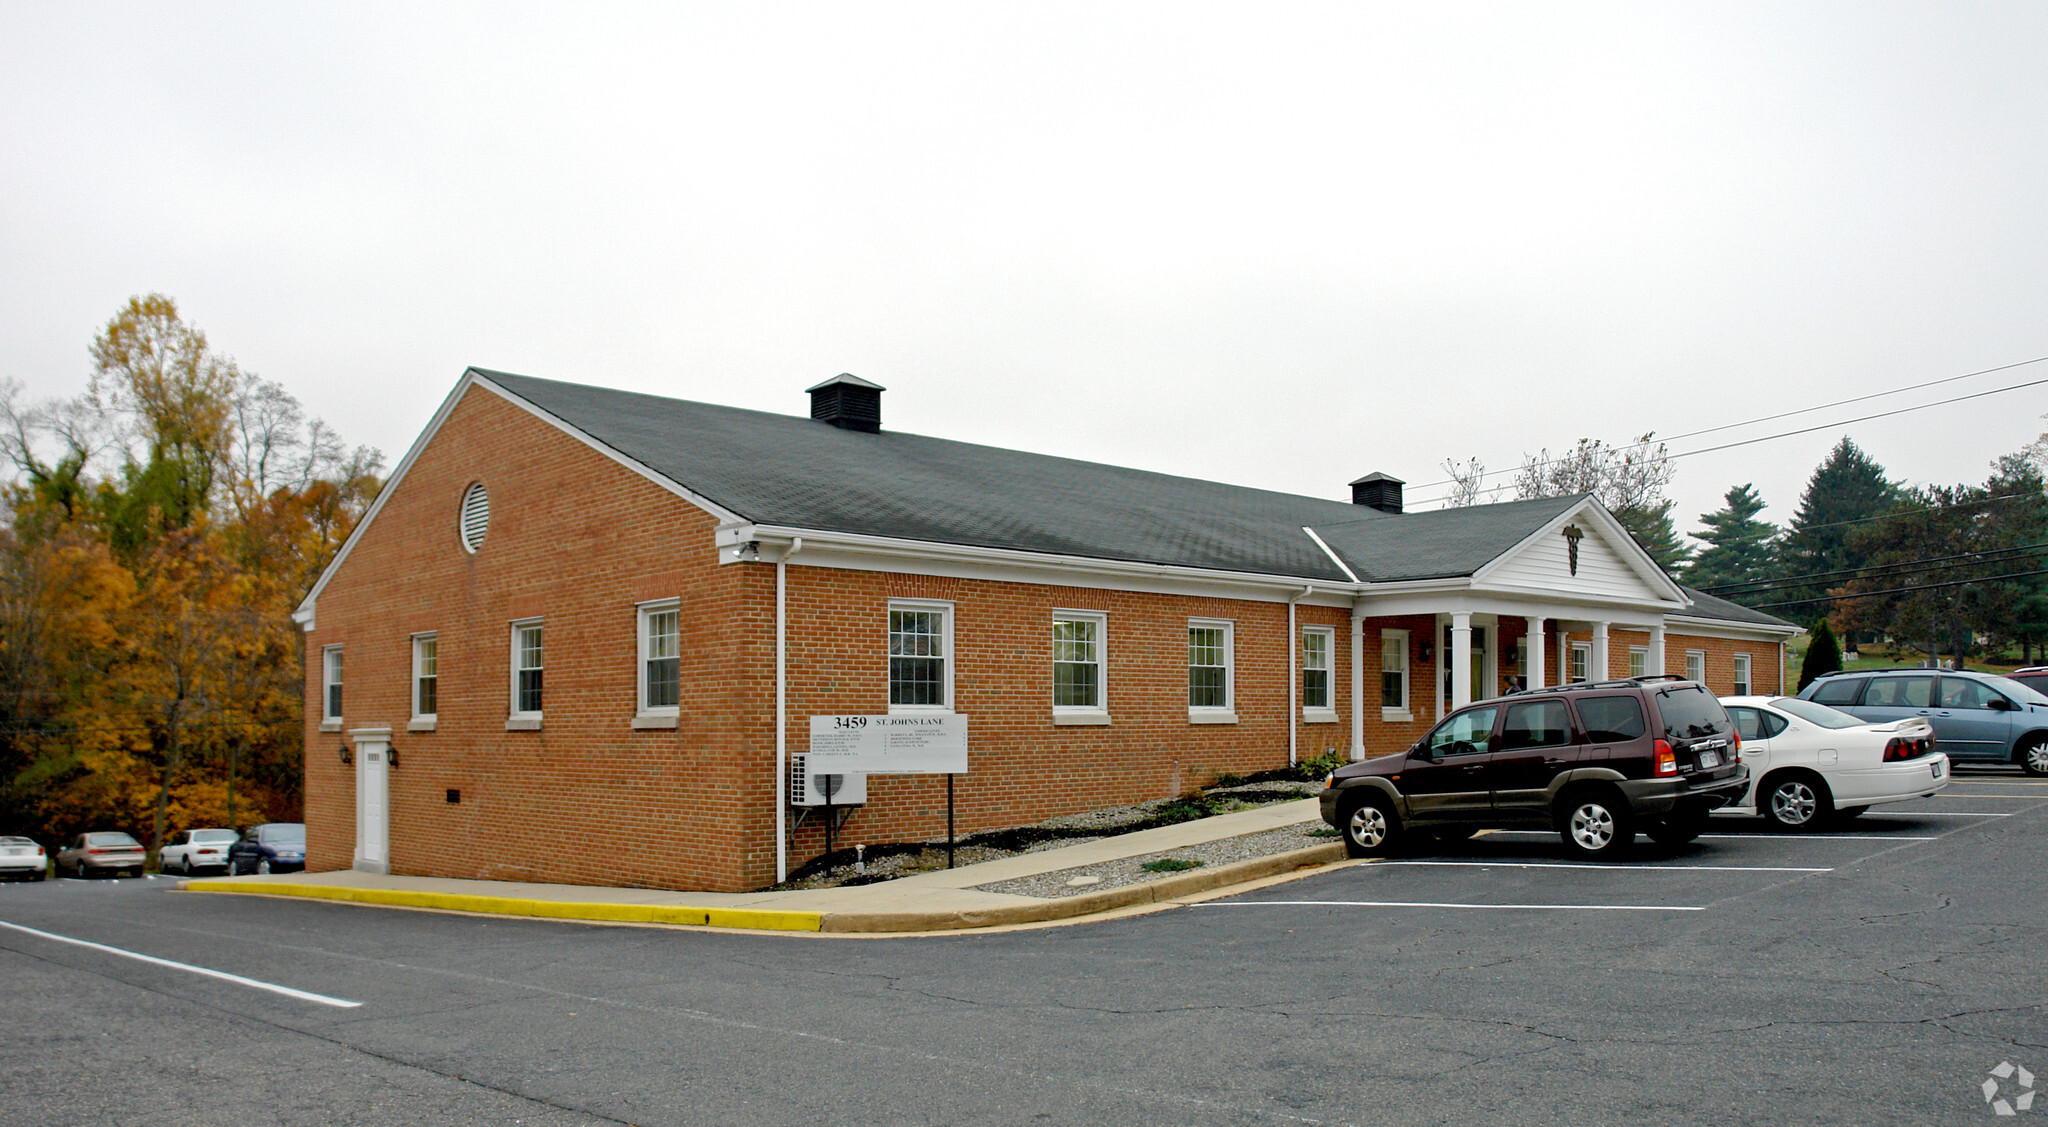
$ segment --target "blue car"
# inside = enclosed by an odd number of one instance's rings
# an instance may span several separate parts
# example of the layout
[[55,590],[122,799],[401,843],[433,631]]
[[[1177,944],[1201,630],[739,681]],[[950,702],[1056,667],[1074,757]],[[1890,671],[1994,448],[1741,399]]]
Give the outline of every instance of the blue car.
[[1817,678],[1798,695],[1876,724],[1920,716],[1930,722],[1940,750],[1957,762],[2015,763],[2031,775],[2048,777],[2048,696],[2011,678],[1969,671],[1900,669],[1838,672]]
[[230,848],[228,858],[229,875],[264,874],[302,871],[305,866],[306,840],[305,827],[302,823],[268,823],[250,827]]

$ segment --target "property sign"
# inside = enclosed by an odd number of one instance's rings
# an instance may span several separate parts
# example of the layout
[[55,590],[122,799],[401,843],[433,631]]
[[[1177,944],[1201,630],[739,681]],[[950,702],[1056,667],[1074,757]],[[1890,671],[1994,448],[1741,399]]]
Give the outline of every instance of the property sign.
[[810,717],[809,751],[813,773],[911,773],[954,774],[967,772],[967,715],[949,714],[945,715],[823,715]]

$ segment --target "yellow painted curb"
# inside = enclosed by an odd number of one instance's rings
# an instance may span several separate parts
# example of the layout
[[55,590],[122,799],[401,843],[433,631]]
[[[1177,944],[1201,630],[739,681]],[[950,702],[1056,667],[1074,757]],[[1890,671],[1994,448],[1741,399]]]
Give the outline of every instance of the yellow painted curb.
[[248,883],[212,880],[182,881],[182,890],[296,897],[394,906],[514,916],[702,926],[761,930],[820,931],[823,918],[822,913],[782,910],[709,908],[689,906],[580,902],[389,889],[367,889],[279,882]]

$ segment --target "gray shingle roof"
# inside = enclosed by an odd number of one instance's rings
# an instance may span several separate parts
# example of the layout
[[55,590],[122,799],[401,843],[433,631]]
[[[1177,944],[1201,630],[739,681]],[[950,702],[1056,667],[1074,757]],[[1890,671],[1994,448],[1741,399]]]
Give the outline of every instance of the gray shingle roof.
[[1695,589],[1681,585],[1681,589],[1694,605],[1685,613],[1694,617],[1757,625],[1765,625],[1798,629],[1796,624],[1761,611],[1755,610]]
[[1300,529],[1314,526],[1362,580],[1467,576],[1579,501],[1576,496],[1396,516],[1353,504],[891,431],[872,434],[843,430],[814,420],[475,369],[476,373],[640,463],[755,523],[925,541],[1343,582],[1342,572]]

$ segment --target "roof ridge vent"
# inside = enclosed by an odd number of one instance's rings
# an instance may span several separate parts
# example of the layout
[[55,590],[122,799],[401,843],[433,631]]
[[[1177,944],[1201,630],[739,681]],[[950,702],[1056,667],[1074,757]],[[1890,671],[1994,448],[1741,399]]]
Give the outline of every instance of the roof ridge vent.
[[806,389],[811,398],[811,418],[843,429],[871,433],[880,432],[879,394],[887,389],[846,372]]
[[1403,510],[1403,491],[1404,481],[1379,472],[1375,472],[1350,482],[1353,503],[1391,514],[1401,514]]

